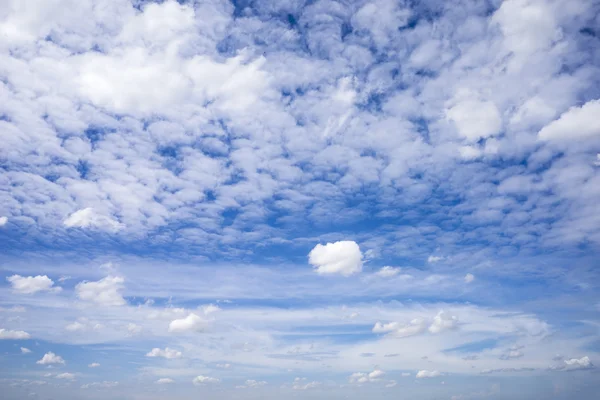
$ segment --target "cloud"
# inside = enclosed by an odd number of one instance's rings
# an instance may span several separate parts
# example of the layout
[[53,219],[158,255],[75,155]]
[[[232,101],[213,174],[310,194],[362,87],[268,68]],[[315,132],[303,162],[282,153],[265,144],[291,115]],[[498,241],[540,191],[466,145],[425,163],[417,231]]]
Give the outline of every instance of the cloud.
[[292,389],[295,390],[308,390],[317,388],[321,386],[321,382],[316,381],[306,382],[306,378],[304,378],[296,377],[293,382],[292,385]]
[[169,327],[169,332],[174,333],[180,333],[189,332],[200,331],[204,330],[207,326],[208,322],[196,314],[190,313],[188,316],[182,319],[176,319],[170,322]]
[[81,319],[65,326],[65,330],[72,332],[81,332],[93,330],[99,330],[103,328],[103,325],[98,323],[92,322],[85,318],[81,318]]
[[87,384],[82,385],[80,389],[94,389],[92,388],[102,389],[113,388],[119,385],[119,382],[115,381],[104,381],[100,382],[94,382]]
[[431,371],[425,370],[421,370],[417,372],[416,377],[417,378],[432,378],[441,376],[441,373],[435,370]]
[[328,243],[325,245],[318,244],[313,248],[309,254],[309,262],[316,270],[318,274],[324,275],[339,274],[345,276],[349,276],[358,273],[362,270],[363,256],[357,243],[353,241],[340,241],[332,243]]
[[442,310],[434,318],[432,324],[428,327],[429,332],[435,334],[443,332],[447,330],[452,330],[458,328],[458,318],[455,316],[449,314]]
[[468,284],[473,282],[475,280],[475,276],[473,274],[469,273],[467,273],[464,278],[464,282]]
[[95,362],[90,364],[87,366],[90,368],[95,368],[100,367],[100,364]]
[[569,359],[565,359],[564,361],[566,368],[570,370],[585,369],[590,369],[595,367],[587,355],[583,357],[578,359],[576,358]]
[[438,256],[430,255],[427,260],[428,263],[435,263],[444,260],[445,257],[442,256]]
[[82,282],[76,285],[75,290],[79,299],[97,304],[103,306],[121,306],[127,304],[121,293],[123,288],[124,278],[119,277],[108,276],[99,281],[89,282]]
[[543,127],[538,134],[539,138],[543,140],[554,141],[569,141],[578,140],[596,137],[600,137],[600,122],[597,117],[600,112],[600,100],[591,100],[580,107],[574,106],[564,113],[556,120]]
[[113,231],[117,231],[123,227],[120,223],[106,216],[100,215],[92,208],[86,208],[77,211],[68,216],[63,223],[68,228],[96,228],[105,229]]
[[217,378],[200,375],[193,379],[192,383],[195,385],[215,384],[220,383],[220,379]]
[[[31,353],[31,350],[27,348],[23,347],[20,348],[22,354],[27,354]],[[1,338],[1,333],[0,336]]]
[[31,276],[25,277],[18,275],[13,275],[6,278],[11,285],[14,292],[22,294],[32,294],[43,291],[57,292],[63,289],[59,287],[53,287],[54,283],[49,277],[45,275]]
[[237,388],[256,388],[261,387],[267,385],[267,383],[266,381],[246,380],[244,385],[240,386],[237,386]]
[[70,380],[74,380],[75,379],[75,375],[71,373],[65,372],[66,373],[61,373],[56,375],[55,378],[60,379]]
[[380,270],[376,272],[376,275],[380,277],[387,278],[392,277],[397,275],[401,272],[401,268],[388,266],[383,266]]
[[17,340],[29,339],[31,337],[30,334],[24,331],[16,331],[0,328],[0,339]]
[[166,384],[171,384],[175,382],[173,379],[169,378],[161,378],[154,382],[157,384],[163,385]]
[[0,227],[2,227],[6,225],[8,221],[8,218],[6,216],[2,216],[1,218],[0,216]]
[[349,383],[354,384],[360,384],[373,382],[377,382],[381,381],[381,379],[385,374],[385,372],[379,369],[376,369],[371,372],[367,373],[359,372],[353,373],[348,379]]
[[47,352],[42,358],[36,362],[37,364],[44,365],[61,364],[65,364],[65,362],[62,357],[61,357],[57,355],[52,352]]
[[489,137],[498,134],[502,127],[502,120],[498,109],[494,103],[490,101],[467,97],[459,100],[450,108],[446,112],[446,116],[454,122],[460,136],[464,138],[467,142],[475,142],[480,139]]
[[377,322],[374,326],[372,330],[373,333],[388,333],[392,336],[399,338],[407,337],[420,334],[426,331],[427,327],[427,323],[424,319],[420,318],[415,318],[405,325],[401,325],[401,324],[397,322],[393,322],[384,324]]
[[166,347],[164,350],[159,348],[154,348],[149,352],[146,355],[146,357],[162,357],[168,359],[174,359],[181,358],[182,356],[182,352]]

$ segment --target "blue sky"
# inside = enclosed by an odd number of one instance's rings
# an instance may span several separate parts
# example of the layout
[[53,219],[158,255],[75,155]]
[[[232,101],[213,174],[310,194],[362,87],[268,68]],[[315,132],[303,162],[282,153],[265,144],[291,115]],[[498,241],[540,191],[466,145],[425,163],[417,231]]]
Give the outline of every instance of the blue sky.
[[283,396],[302,399],[595,399],[600,388],[597,366],[600,362],[600,4],[595,0],[250,1],[10,0],[0,3],[0,388],[5,399],[278,399]]

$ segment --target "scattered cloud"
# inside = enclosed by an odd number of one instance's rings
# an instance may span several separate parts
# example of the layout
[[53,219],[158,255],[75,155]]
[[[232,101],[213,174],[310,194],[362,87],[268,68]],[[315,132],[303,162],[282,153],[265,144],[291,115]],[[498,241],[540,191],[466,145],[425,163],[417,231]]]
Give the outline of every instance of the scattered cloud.
[[90,368],[95,368],[100,367],[100,364],[95,362],[90,364],[87,366]]
[[164,358],[171,359],[181,358],[183,354],[179,351],[166,347],[164,350],[159,348],[154,348],[149,352],[146,355],[146,357],[160,357]]
[[196,314],[190,313],[188,316],[182,319],[176,319],[170,322],[169,327],[169,332],[174,333],[180,333],[198,331],[202,331],[207,327],[208,323],[207,321]]
[[441,376],[441,373],[435,370],[431,371],[425,370],[421,370],[417,372],[416,377],[417,378],[433,378]]
[[37,364],[44,365],[61,364],[65,364],[65,362],[62,357],[61,357],[57,355],[52,352],[47,352],[42,358],[36,362]]
[[175,382],[173,379],[169,378],[161,378],[154,382],[157,384],[163,385],[166,384],[171,384]]
[[29,339],[31,337],[30,334],[24,331],[17,331],[0,328],[0,339],[17,340]]
[[468,284],[473,282],[475,280],[475,276],[473,274],[469,273],[467,273],[464,278],[464,282]]
[[18,275],[13,275],[6,278],[11,285],[14,292],[21,294],[32,294],[44,291],[57,292],[63,289],[59,287],[54,287],[54,282],[45,275],[31,276],[25,277]]
[[127,304],[121,293],[123,289],[124,278],[120,277],[108,276],[101,280],[90,282],[82,282],[76,285],[75,290],[78,298],[82,300],[94,303],[103,306],[121,306]]
[[217,378],[200,375],[196,377],[195,377],[192,382],[195,386],[196,385],[216,384],[220,383],[220,379]]
[[324,245],[318,244],[313,248],[309,254],[309,262],[315,269],[318,274],[325,275],[339,274],[345,276],[349,276],[361,272],[363,263],[363,256],[357,243],[353,241],[340,241],[332,243],[328,243]]

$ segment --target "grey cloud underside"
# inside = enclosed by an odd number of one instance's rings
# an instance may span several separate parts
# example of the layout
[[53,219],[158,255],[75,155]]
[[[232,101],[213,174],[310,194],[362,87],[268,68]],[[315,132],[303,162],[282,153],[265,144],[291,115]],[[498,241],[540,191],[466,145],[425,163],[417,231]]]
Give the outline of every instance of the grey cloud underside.
[[[376,4],[321,1],[302,6],[295,1],[243,9],[219,1],[180,6],[172,2],[148,5],[140,13],[129,2],[115,0],[98,9],[89,0],[75,3],[59,16],[51,4],[39,7],[27,23],[18,24],[18,12],[2,22],[13,36],[2,44],[0,98],[3,172],[0,176],[0,214],[10,217],[1,234],[12,231],[4,245],[14,249],[36,242],[67,248],[75,243],[134,244],[150,244],[155,248],[173,246],[203,254],[237,256],[277,245],[301,246],[333,231],[351,231],[365,246],[387,254],[427,256],[434,249],[478,248],[493,242],[496,254],[528,253],[561,245],[597,246],[600,241],[598,202],[600,176],[595,161],[600,148],[598,132],[566,141],[540,140],[538,132],[575,106],[586,104],[600,95],[598,64],[600,53],[597,38],[588,34],[597,2],[477,2],[408,4],[382,1]],[[540,18],[528,20],[531,11]]]

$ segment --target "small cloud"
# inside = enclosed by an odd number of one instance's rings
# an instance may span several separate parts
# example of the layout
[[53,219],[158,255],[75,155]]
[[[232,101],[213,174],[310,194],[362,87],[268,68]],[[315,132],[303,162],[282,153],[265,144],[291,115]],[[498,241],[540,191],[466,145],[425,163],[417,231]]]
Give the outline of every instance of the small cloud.
[[90,368],[95,368],[100,367],[100,364],[95,362],[90,364],[87,366]]
[[163,385],[164,384],[171,384],[175,382],[173,379],[169,378],[161,378],[154,382],[157,384]]
[[464,278],[465,283],[467,283],[467,284],[471,283],[475,280],[475,276],[473,274],[469,273],[467,273]]
[[121,306],[127,304],[121,293],[123,289],[124,278],[115,276],[107,276],[101,280],[88,282],[86,281],[77,284],[75,288],[76,293],[79,299],[97,304],[103,306]]
[[48,276],[43,275],[25,277],[18,275],[13,275],[5,279],[11,284],[13,292],[21,294],[32,294],[43,291],[56,292],[63,290],[59,287],[53,287],[54,283]]
[[226,363],[224,364],[216,364],[216,367],[222,369],[229,369],[231,368],[231,364]]
[[127,335],[129,336],[133,336],[137,335],[141,333],[143,329],[141,326],[137,325],[134,323],[128,323],[126,327],[127,329]]
[[22,354],[27,354],[31,353],[31,350],[27,348],[21,347],[20,349]]
[[195,385],[215,384],[220,383],[220,379],[212,377],[205,376],[199,375],[193,379],[192,383]]
[[416,378],[422,379],[423,378],[432,378],[441,376],[441,373],[435,370],[433,371],[423,370],[417,371]]
[[433,323],[429,327],[429,332],[436,334],[444,331],[457,329],[458,325],[458,318],[455,316],[447,314],[446,312],[442,310],[434,318]]
[[371,357],[375,356],[375,353],[360,353],[360,357]]
[[0,340],[4,339],[9,340],[19,340],[28,339],[30,338],[30,334],[24,331],[17,331],[2,329],[0,329]]
[[92,208],[86,208],[77,211],[68,216],[63,222],[64,226],[68,228],[92,228],[105,229],[111,231],[117,231],[123,228],[123,225],[117,221],[109,217],[99,214]]
[[427,260],[429,264],[430,263],[435,263],[443,260],[445,258],[442,256],[436,256],[430,255]]
[[65,362],[61,357],[57,355],[52,352],[48,352],[43,356],[44,357],[36,362],[36,363],[42,365],[63,364],[65,364]]
[[394,380],[392,380],[388,382],[385,386],[387,388],[391,388],[396,386],[397,384],[398,383]]
[[367,383],[376,382],[380,381],[385,374],[385,372],[379,369],[376,369],[369,373],[359,372],[351,374],[348,380],[350,384],[360,384]]
[[196,314],[190,313],[188,316],[182,319],[176,319],[172,321],[169,325],[168,331],[172,333],[181,333],[186,332],[201,331],[205,329],[208,325],[208,321],[207,321]]
[[397,267],[385,266],[375,273],[375,275],[376,275],[383,278],[387,278],[392,277],[397,275],[401,272],[401,268]]
[[169,359],[174,359],[183,357],[182,356],[182,352],[166,347],[164,350],[159,348],[153,348],[150,352],[145,355],[148,357],[161,357]]
[[339,241],[332,243],[328,243],[325,245],[318,244],[313,248],[309,254],[309,262],[315,269],[318,274],[325,275],[331,275],[338,274],[344,276],[349,276],[361,272],[363,264],[363,256],[357,243],[353,241]]
[[73,380],[75,379],[75,375],[71,373],[66,372],[64,373],[58,374],[54,377],[57,379]]
[[6,225],[8,221],[8,218],[6,216],[2,216],[1,218],[0,216],[0,227],[2,227]]
[[584,369],[590,369],[595,367],[587,355],[583,357],[578,359],[577,358],[567,359],[564,360],[567,369],[571,370]]

